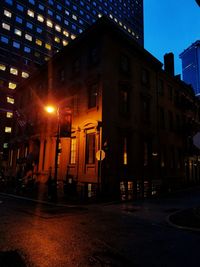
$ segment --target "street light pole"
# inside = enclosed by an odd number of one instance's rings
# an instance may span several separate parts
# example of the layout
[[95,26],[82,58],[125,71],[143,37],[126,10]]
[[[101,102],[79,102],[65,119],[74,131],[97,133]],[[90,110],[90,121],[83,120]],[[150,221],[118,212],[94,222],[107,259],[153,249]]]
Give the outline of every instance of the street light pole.
[[57,201],[57,185],[58,167],[58,156],[59,152],[60,134],[60,110],[58,106],[57,109],[53,106],[46,106],[45,108],[46,112],[51,113],[55,113],[55,110],[56,112],[57,118],[56,116],[57,122],[56,138],[55,147],[55,160],[54,169],[55,167],[54,173],[54,177],[55,178],[51,179],[51,175],[50,177],[49,186],[50,196],[52,200],[53,201]]
[[57,111],[57,129],[56,136],[55,153],[55,167],[54,178],[53,195],[52,197],[56,202],[57,198],[57,185],[58,169],[58,157],[59,151],[60,135],[60,111],[58,106]]

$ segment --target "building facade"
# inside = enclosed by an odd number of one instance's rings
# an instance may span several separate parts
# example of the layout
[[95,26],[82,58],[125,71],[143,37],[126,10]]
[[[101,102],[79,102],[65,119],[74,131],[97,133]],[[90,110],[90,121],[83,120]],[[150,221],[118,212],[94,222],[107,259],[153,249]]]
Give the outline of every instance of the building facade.
[[[74,191],[79,197],[90,198],[96,197],[98,189],[104,197],[123,200],[151,196],[186,185],[199,182],[199,157],[191,142],[191,136],[198,131],[199,123],[199,102],[193,93],[192,88],[166,71],[162,71],[162,64],[110,21],[103,18],[55,56],[32,77],[25,82],[19,89],[18,105],[19,115],[17,119],[16,133],[10,145],[9,162],[9,168],[15,173],[18,169],[25,170],[30,165],[39,182],[45,183],[50,175],[55,173],[55,158],[58,165],[58,180],[61,185],[64,181],[67,189],[73,184]],[[44,108],[48,103],[60,108],[60,112],[51,116],[45,112]],[[55,152],[58,120],[60,124],[60,133],[56,159]],[[105,151],[105,157],[102,161],[98,161],[96,155],[99,150]],[[65,120],[64,127],[71,122],[71,126],[63,129],[63,117],[70,114],[70,120]]]
[[1,121],[0,134],[0,151],[2,154],[2,145],[6,156],[6,151],[8,146],[8,142],[12,128],[13,107],[15,100],[15,90],[18,84],[24,79],[28,78],[31,72],[41,65],[57,52],[71,40],[72,40],[100,17],[104,15],[109,17],[125,31],[143,46],[143,0],[126,0],[111,0],[107,1],[97,0],[93,1],[83,0],[77,1],[69,0],[50,0],[46,1],[34,0],[29,0],[25,3],[20,0],[2,0],[0,8],[1,25],[0,30],[0,90],[1,94],[0,107],[0,117]]
[[200,7],[200,1],[198,0],[196,0],[196,2]]
[[182,68],[183,82],[184,80],[187,84],[191,84],[191,85],[193,88],[196,96],[200,96],[200,66],[199,62],[200,58],[200,41],[197,41],[194,43],[185,50],[180,54],[180,57],[182,61]]

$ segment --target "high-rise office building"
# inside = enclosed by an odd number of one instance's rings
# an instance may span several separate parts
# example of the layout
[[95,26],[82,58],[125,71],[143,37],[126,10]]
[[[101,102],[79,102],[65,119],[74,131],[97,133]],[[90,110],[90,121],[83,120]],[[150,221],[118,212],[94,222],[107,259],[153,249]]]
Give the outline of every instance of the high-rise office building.
[[81,33],[101,16],[107,16],[115,22],[126,32],[134,38],[139,44],[143,46],[143,0],[48,0],[44,1],[40,0],[2,0],[0,7],[0,15],[1,19],[0,32],[0,91],[1,95],[0,102],[0,118],[1,122],[0,129],[0,152],[7,150],[9,138],[12,132],[13,109],[15,100],[15,93],[17,85],[22,81],[29,77],[31,72],[41,65],[71,40],[75,39],[77,35]]
[[196,0],[196,2],[200,7],[200,0]]
[[198,40],[181,53],[179,57],[181,58],[182,62],[182,70],[183,82],[184,80],[187,84],[191,84],[194,90],[196,96],[200,96],[200,41]]

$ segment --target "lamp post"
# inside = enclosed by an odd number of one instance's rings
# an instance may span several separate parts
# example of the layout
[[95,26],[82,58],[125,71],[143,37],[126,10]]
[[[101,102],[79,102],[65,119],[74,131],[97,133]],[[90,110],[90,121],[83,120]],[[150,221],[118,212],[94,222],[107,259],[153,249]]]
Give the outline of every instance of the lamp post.
[[57,199],[57,185],[58,167],[58,155],[59,151],[60,133],[60,111],[58,106],[56,110],[56,108],[52,106],[46,106],[45,108],[46,112],[50,113],[51,114],[56,112],[57,118],[57,127],[56,136],[55,153],[55,163],[54,165],[55,167],[53,183],[51,183],[51,194],[52,200],[56,201]]

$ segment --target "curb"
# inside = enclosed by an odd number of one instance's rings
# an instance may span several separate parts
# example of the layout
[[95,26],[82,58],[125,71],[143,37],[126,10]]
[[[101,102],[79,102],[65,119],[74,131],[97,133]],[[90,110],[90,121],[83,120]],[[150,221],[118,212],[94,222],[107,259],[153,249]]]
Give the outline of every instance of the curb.
[[176,228],[180,230],[185,230],[197,232],[200,232],[200,228],[189,227],[187,226],[182,226],[171,222],[170,220],[170,216],[171,216],[177,213],[186,210],[184,209],[177,211],[171,214],[166,217],[166,222],[172,227]]
[[85,208],[86,210],[86,207],[79,206],[75,205],[71,205],[55,203],[50,202],[41,200],[39,200],[31,198],[20,196],[13,194],[4,193],[0,193],[0,196],[5,197],[9,197],[23,200],[27,200],[28,201],[37,203],[47,205],[59,207],[75,208]]

